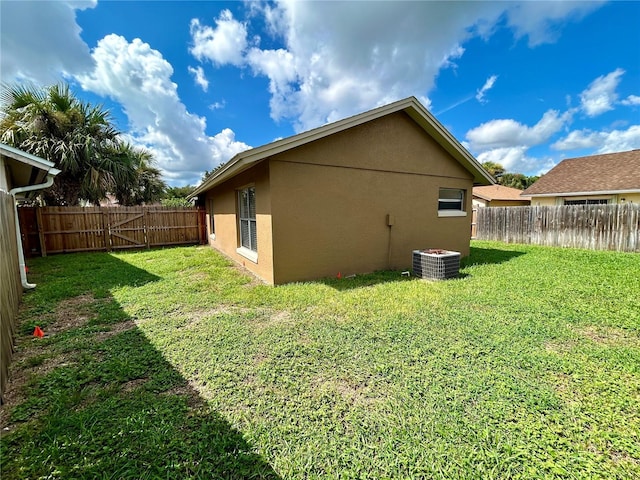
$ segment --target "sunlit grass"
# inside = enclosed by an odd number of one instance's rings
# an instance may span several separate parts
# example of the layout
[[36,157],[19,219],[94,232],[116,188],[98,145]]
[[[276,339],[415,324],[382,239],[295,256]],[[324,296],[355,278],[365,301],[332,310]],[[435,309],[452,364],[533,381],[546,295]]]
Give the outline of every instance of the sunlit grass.
[[[640,476],[640,255],[475,242],[457,280],[426,282],[391,272],[274,287],[262,286],[210,249],[193,247],[120,254],[67,255],[36,260],[30,267],[39,288],[24,299],[21,349],[28,353],[15,366],[38,371],[25,384],[23,401],[9,407],[10,432],[3,437],[2,472],[29,472],[32,477],[51,475],[56,469],[77,478],[93,478],[97,468],[128,466],[110,478],[207,478],[204,466],[219,477],[350,478],[629,478]],[[84,295],[92,299],[86,321],[37,342],[26,337],[35,324],[55,329],[65,304]],[[153,451],[167,437],[183,446],[174,455],[130,454],[145,440]],[[99,424],[116,409],[118,423],[132,424],[130,431],[107,424],[96,430],[84,425],[88,414]],[[89,431],[91,448],[75,440],[70,447],[60,442],[77,434],[76,422]],[[51,415],[62,410],[76,412],[52,426]],[[27,433],[36,431],[35,439],[57,440],[38,447]],[[101,338],[128,321],[133,328]],[[137,423],[145,411],[155,412],[148,423]],[[45,369],[50,361],[67,364]],[[236,454],[223,449],[231,444]]]

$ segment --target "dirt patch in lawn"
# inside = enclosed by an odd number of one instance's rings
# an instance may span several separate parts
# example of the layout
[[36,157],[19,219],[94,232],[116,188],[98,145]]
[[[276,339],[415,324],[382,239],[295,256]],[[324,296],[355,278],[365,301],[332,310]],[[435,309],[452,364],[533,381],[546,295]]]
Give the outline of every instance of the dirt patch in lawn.
[[95,317],[92,306],[103,299],[96,300],[91,294],[84,294],[60,302],[49,316],[52,321],[44,327],[45,339],[34,338],[30,335],[17,335],[16,340],[16,349],[10,366],[8,379],[3,397],[3,406],[0,410],[0,424],[3,430],[12,428],[9,419],[10,410],[24,402],[27,398],[26,389],[30,382],[35,378],[44,376],[58,368],[75,365],[77,361],[77,352],[72,350],[63,352],[56,351],[56,345],[48,342],[47,338],[52,338],[61,333],[84,326],[91,319]]
[[96,300],[91,294],[86,294],[61,301],[57,306],[54,312],[54,321],[46,327],[45,334],[49,336],[85,325],[91,318],[95,317],[95,313],[91,309]]
[[324,377],[316,377],[311,381],[311,385],[314,391],[320,392],[327,391],[334,392],[340,396],[346,402],[357,405],[371,405],[379,402],[382,398],[371,386],[366,383],[357,383],[350,379],[342,378],[336,378],[328,379]]
[[640,336],[638,333],[614,327],[602,326],[589,326],[576,329],[579,334],[598,344],[610,346],[627,346],[640,347]]
[[101,342],[107,339],[129,330],[136,328],[136,323],[132,320],[129,320],[112,325],[114,326],[108,331],[100,332],[94,335],[96,342]]
[[295,324],[289,311],[263,310],[257,317],[249,321],[249,325],[254,331],[258,332],[265,331],[263,330],[276,326],[287,325],[291,325]]

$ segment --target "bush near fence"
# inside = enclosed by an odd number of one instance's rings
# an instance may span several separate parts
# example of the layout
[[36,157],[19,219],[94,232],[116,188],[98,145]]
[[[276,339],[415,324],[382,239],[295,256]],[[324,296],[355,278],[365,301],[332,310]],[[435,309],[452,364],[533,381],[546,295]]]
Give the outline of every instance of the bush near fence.
[[500,207],[486,207],[477,209],[475,238],[483,240],[492,240],[517,243],[602,250],[613,250],[631,252],[640,252],[640,204],[627,204],[593,205]]
[[19,302],[22,294],[22,288],[19,269],[18,250],[15,227],[15,213],[13,196],[0,190],[0,350],[0,398],[2,398],[8,375],[8,368],[13,352],[13,342]]

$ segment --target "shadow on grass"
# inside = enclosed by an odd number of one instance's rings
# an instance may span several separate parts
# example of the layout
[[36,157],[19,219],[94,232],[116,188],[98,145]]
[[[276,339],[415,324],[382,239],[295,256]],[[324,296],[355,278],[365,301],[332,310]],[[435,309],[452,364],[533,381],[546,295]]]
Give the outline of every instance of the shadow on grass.
[[463,268],[467,266],[478,265],[498,264],[507,262],[513,259],[526,254],[526,252],[513,250],[505,250],[490,248],[475,247],[473,245],[470,249],[470,255],[461,260],[461,267]]
[[[380,271],[368,274],[363,274],[339,279],[337,278],[330,278],[319,280],[318,282],[331,287],[339,291],[344,291],[373,286],[379,284],[395,282],[416,281],[421,279],[414,277],[410,271],[396,271]],[[470,255],[461,259],[461,268],[468,266],[475,265],[496,264],[503,263],[520,256],[526,254],[526,252],[477,247],[470,247]],[[462,272],[456,278],[437,281],[446,281],[466,278],[470,275]]]
[[[277,479],[277,475],[271,467],[255,450],[220,414],[210,408],[197,392],[161,355],[107,291],[114,286],[133,286],[155,281],[157,277],[107,254],[75,255],[41,260],[31,269],[40,284],[23,306],[21,316],[23,324],[33,322],[33,315],[46,324],[47,337],[35,340],[29,335],[21,335],[8,387],[9,393],[3,413],[2,457],[0,463],[3,478],[174,478]],[[41,313],[44,304],[48,304],[49,314]]]
[[405,274],[403,276],[403,271],[397,270],[391,270],[389,271],[379,271],[367,274],[362,274],[340,278],[329,278],[318,280],[318,283],[331,287],[339,291],[346,291],[361,288],[369,287],[381,284],[399,282],[416,281],[418,278]]

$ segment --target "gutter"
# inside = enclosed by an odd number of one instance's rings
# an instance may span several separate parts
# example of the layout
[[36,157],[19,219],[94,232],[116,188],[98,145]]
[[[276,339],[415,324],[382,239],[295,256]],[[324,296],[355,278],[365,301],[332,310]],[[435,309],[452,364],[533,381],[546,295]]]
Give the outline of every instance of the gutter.
[[16,194],[38,190],[46,189],[53,185],[54,177],[62,171],[51,167],[51,169],[47,171],[47,177],[45,183],[13,188],[9,192],[13,197],[14,201],[16,238],[18,247],[19,268],[22,286],[26,289],[33,289],[37,285],[28,283],[26,274],[25,263],[18,213],[18,204]]

